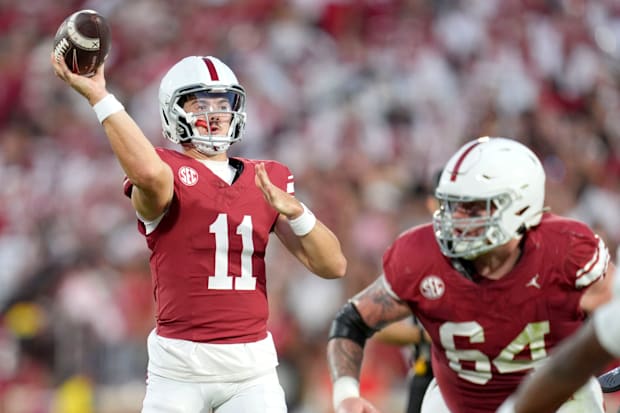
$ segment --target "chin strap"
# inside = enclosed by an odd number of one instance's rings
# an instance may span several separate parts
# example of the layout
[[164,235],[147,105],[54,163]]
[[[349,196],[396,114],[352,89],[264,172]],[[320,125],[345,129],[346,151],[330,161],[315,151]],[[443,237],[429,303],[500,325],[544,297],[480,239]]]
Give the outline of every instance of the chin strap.
[[229,143],[224,143],[220,145],[216,145],[204,143],[198,143],[192,142],[193,147],[198,151],[204,154],[209,155],[215,155],[220,154],[225,152],[229,149],[230,145]]

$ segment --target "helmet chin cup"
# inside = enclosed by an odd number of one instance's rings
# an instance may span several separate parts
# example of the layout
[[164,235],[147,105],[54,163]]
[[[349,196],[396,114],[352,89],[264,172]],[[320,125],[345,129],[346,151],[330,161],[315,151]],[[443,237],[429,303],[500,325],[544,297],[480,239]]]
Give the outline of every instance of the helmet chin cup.
[[223,144],[216,146],[212,144],[202,142],[198,143],[192,142],[192,146],[198,151],[206,155],[211,156],[219,154],[224,153],[230,148],[230,144]]

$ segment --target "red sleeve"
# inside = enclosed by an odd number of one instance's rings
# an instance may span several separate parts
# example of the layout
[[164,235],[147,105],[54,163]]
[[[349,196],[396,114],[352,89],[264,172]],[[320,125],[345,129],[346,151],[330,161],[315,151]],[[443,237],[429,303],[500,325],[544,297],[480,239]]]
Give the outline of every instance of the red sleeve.
[[436,245],[429,225],[409,229],[403,233],[388,247],[383,256],[383,270],[385,278],[393,293],[403,300],[418,296],[417,287],[420,275],[432,273],[433,263],[441,259],[439,250]]
[[399,243],[395,242],[388,247],[383,256],[383,270],[385,278],[392,290],[398,297],[402,297],[402,292],[399,293],[400,288],[397,268],[399,266],[396,262],[399,255],[397,251],[398,249],[398,244]]
[[567,252],[564,264],[565,274],[570,275],[575,287],[578,289],[586,288],[604,276],[607,270],[610,258],[608,249],[602,239],[592,232],[592,230],[584,224],[580,223],[574,223],[569,230],[569,237]]

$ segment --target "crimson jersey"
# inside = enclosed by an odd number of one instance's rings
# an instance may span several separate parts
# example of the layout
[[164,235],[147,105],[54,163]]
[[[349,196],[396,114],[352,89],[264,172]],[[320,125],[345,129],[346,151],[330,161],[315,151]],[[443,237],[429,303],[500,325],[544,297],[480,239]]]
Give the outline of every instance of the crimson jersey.
[[[147,235],[144,224],[139,221],[138,226],[141,233],[145,235],[151,253],[150,265],[156,310],[157,334],[165,337],[212,343],[241,343],[257,341],[266,337],[268,312],[264,258],[269,237],[279,215],[266,201],[255,183],[255,166],[260,161],[238,158],[234,158],[243,164],[243,170],[233,184],[229,185],[214,174],[201,162],[176,151],[158,148],[157,153],[172,169],[174,176],[174,195],[168,210],[153,232]],[[293,176],[287,167],[274,161],[263,161],[273,184],[292,194]],[[124,189],[130,195],[130,184]]]
[[471,413],[494,412],[504,399],[514,391],[525,374],[548,355],[550,349],[577,329],[585,317],[579,305],[584,289],[604,275],[609,261],[609,254],[603,242],[585,224],[546,213],[540,224],[527,232],[524,239],[522,256],[512,271],[499,280],[480,279],[475,283],[453,268],[450,260],[440,253],[431,225],[416,227],[402,234],[385,253],[383,261],[384,274],[393,292],[406,303],[420,320],[432,338],[433,370],[447,405],[455,413]]

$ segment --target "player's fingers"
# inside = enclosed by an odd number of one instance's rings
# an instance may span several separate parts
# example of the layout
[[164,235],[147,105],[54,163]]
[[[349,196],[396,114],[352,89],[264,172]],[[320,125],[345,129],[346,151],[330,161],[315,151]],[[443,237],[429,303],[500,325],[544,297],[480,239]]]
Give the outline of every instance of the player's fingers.
[[100,80],[100,79],[104,79],[104,69],[105,63],[103,63],[97,68],[94,75],[93,74],[93,79]]
[[255,172],[255,179],[256,185],[262,189],[263,183],[261,175],[262,173],[262,169],[261,165],[263,165],[259,163],[256,167]]
[[57,75],[62,79],[67,81],[72,74],[68,67],[67,67],[66,63],[63,58],[58,58],[52,54],[52,64]]
[[62,73],[58,60],[54,54],[53,51],[50,55],[50,61],[53,69],[56,76],[61,77],[61,73]]
[[257,165],[255,173],[255,182],[257,186],[263,193],[266,197],[270,197],[269,196],[268,188],[265,182],[264,176],[266,172],[262,163],[261,163]]
[[265,170],[264,163],[260,162],[262,163],[257,164],[256,168],[256,172],[260,179],[262,180],[265,173]]
[[260,162],[257,166],[257,175],[260,181],[262,187],[266,189],[270,187],[271,183],[271,182],[265,168],[264,163]]

